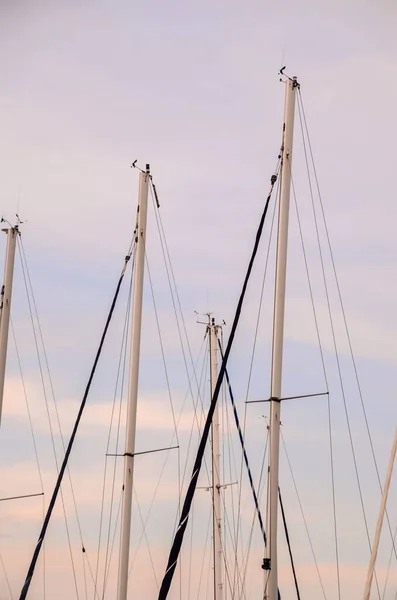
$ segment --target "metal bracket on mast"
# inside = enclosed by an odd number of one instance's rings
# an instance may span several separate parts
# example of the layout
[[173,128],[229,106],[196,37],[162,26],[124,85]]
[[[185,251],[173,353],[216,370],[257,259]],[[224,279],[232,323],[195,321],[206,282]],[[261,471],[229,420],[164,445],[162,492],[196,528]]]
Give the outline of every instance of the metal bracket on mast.
[[281,78],[283,77],[292,82],[293,86],[291,87],[300,89],[300,85],[296,77],[291,77],[284,73],[284,72],[287,67],[285,66],[281,68],[278,74],[280,75],[280,82],[281,82],[285,81]]
[[111,457],[126,457],[124,456],[133,457],[138,455],[142,455],[151,453],[155,453],[163,451],[166,451],[179,448],[179,445],[175,446],[151,450],[132,453],[126,452],[122,454],[112,453],[107,453],[106,456]]
[[[239,484],[237,480],[236,482],[232,482],[224,484],[220,484],[216,485],[216,489],[220,490],[221,489],[225,489],[230,486]],[[213,489],[213,486],[211,485],[207,486],[197,486],[196,490],[197,489],[201,489],[205,491],[208,491]]]
[[135,168],[139,170],[141,173],[145,173],[149,174],[149,178],[152,186],[157,208],[160,208],[160,204],[159,201],[156,187],[154,183],[153,182],[153,177],[149,172],[149,165],[146,165],[146,169],[145,171],[138,166],[137,165],[137,159],[131,164],[131,168]]
[[323,393],[318,393],[308,394],[293,396],[278,398],[274,398],[272,397],[267,399],[255,400],[247,401],[245,402],[246,404],[270,402],[274,401],[275,402],[279,402],[287,400],[301,399],[304,398],[317,397],[322,396],[329,395],[329,392],[321,392]]

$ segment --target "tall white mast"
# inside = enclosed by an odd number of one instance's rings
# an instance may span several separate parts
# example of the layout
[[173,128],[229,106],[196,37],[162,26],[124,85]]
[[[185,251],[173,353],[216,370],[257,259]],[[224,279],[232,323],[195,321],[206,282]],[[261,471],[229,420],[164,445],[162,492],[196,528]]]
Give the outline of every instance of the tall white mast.
[[127,423],[124,462],[124,470],[121,527],[121,533],[117,600],[127,600],[131,519],[135,441],[139,371],[142,309],[145,252],[148,196],[148,190],[150,167],[146,164],[146,172],[140,172],[139,191],[139,199],[137,217],[135,266],[134,279],[131,327],[131,349],[129,369],[129,383],[127,407]]
[[376,531],[369,564],[364,594],[364,600],[369,600],[370,596],[372,582],[374,573],[380,538],[384,515],[386,511],[387,500],[394,464],[397,448],[397,430],[396,428],[394,439],[390,456],[387,474],[382,496],[380,509],[377,524]]
[[17,237],[19,233],[18,226],[3,229],[7,235],[6,257],[5,261],[4,282],[1,290],[0,305],[0,420],[1,422],[3,399],[7,354],[8,338],[10,315],[12,290],[14,267],[16,243]]
[[[214,600],[223,600],[222,564],[221,516],[220,479],[220,464],[219,431],[220,425],[219,418],[218,402],[213,415],[212,424],[212,487],[213,509],[213,557],[214,579]],[[208,326],[209,334],[210,370],[211,398],[213,396],[218,378],[218,336],[217,338],[218,327],[215,323],[215,320],[208,315],[210,322]]]
[[298,86],[296,78],[290,79],[286,80],[286,91],[283,132],[280,199],[278,221],[278,229],[275,288],[273,336],[270,408],[270,452],[269,485],[268,528],[267,561],[264,566],[270,570],[265,583],[265,597],[269,600],[278,600],[277,539],[278,504],[279,446],[280,429],[281,389],[283,349],[285,302],[287,251],[290,193],[294,119],[296,90]]

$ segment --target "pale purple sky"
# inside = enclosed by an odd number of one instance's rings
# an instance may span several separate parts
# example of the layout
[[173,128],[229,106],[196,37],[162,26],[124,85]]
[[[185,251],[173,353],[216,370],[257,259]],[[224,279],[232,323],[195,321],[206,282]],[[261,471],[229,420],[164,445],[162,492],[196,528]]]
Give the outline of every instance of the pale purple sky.
[[[284,90],[276,74],[282,65],[299,77],[343,296],[382,475],[385,470],[395,422],[397,268],[395,156],[397,89],[397,8],[393,0],[304,2],[224,1],[134,3],[125,1],[2,1],[0,7],[0,194],[2,215],[11,221],[16,210],[26,222],[23,233],[63,422],[67,432],[81,395],[113,289],[135,222],[137,176],[129,167],[132,161],[150,162],[160,196],[161,209],[194,355],[198,353],[203,334],[193,312],[211,310],[230,323],[280,143]],[[284,409],[284,425],[308,514],[329,599],[336,598],[326,439],[326,407],[307,402]],[[107,413],[112,392],[122,316],[119,312],[71,466],[92,564],[95,560],[95,546]],[[295,216],[291,217],[290,279],[286,323],[287,344],[283,386],[287,393],[305,393],[323,385]],[[341,523],[342,597],[361,596],[368,556],[338,387],[335,379],[335,421],[337,445],[337,489]],[[38,481],[18,376],[13,345],[10,353],[5,411],[0,437],[1,497],[36,489]],[[162,367],[150,297],[147,289],[141,385],[143,398],[138,445],[168,443],[172,436],[164,379],[152,374]],[[0,548],[14,592],[17,596],[40,523],[42,502],[0,506]],[[21,273],[16,270],[13,317],[36,421],[48,495],[55,477]],[[148,246],[177,405],[186,393],[186,376],[180,374],[181,357],[157,240]],[[339,338],[372,533],[379,496],[338,313]],[[258,264],[230,367],[242,408],[262,270]],[[48,595],[62,600],[75,597],[60,509],[48,545]],[[305,599],[318,599],[320,591],[284,459],[281,466]],[[294,173],[315,281],[319,286],[319,268],[309,214],[302,146],[297,135]],[[269,330],[272,290],[267,293],[252,392],[255,397],[267,394],[269,378]],[[157,516],[149,533],[158,580],[162,577],[172,529]],[[263,435],[263,408],[249,411],[247,437],[256,475],[259,471],[258,446]],[[143,508],[148,506],[162,460],[154,458],[138,467]],[[133,585],[152,599],[156,588],[146,553],[141,551]],[[170,519],[175,513],[175,460],[160,495],[158,510]],[[252,598],[260,583],[258,551],[252,567]],[[386,537],[380,558],[384,579],[390,545]],[[326,324],[325,298],[318,293],[318,313]],[[9,598],[0,566],[0,599]],[[283,554],[284,590],[292,586]],[[31,594],[32,600],[40,598],[41,580]],[[149,426],[155,415],[162,416],[153,432]],[[325,324],[325,351],[332,352]],[[134,532],[139,534],[139,520],[135,513]],[[79,586],[84,590],[80,560]],[[208,498],[200,498],[199,505],[208,506]],[[385,598],[394,598],[392,584]],[[180,440],[187,442],[188,425]],[[153,215],[149,223],[156,238]],[[201,562],[199,538],[196,559]],[[265,246],[258,257],[263,265]]]

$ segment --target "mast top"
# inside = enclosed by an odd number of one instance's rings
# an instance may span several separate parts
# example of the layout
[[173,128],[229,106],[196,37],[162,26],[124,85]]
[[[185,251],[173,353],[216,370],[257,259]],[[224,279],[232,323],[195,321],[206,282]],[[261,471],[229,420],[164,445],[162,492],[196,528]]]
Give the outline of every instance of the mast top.
[[18,215],[16,215],[17,219],[17,223],[13,226],[8,220],[1,216],[0,223],[5,223],[9,226],[1,229],[2,231],[7,233],[10,230],[14,231],[19,234],[19,225],[23,223],[20,219]]

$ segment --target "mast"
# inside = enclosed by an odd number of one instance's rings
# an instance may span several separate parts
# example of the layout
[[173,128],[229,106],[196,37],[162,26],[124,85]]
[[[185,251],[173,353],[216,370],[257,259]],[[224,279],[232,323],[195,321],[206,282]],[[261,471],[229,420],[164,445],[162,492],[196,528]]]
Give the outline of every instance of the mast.
[[0,422],[1,422],[3,399],[7,354],[8,338],[10,315],[12,290],[14,267],[16,244],[17,237],[19,233],[18,225],[3,230],[7,235],[7,240],[5,264],[4,277],[4,282],[1,290],[0,307]]
[[285,303],[287,251],[290,193],[294,119],[296,90],[298,86],[297,78],[292,79],[288,78],[286,82],[286,91],[284,117],[282,151],[280,200],[279,205],[277,251],[275,285],[273,336],[271,381],[270,408],[270,454],[269,477],[269,503],[268,507],[269,537],[266,552],[268,558],[264,562],[264,568],[269,571],[265,587],[265,597],[269,600],[278,600],[277,542],[278,496],[279,452],[281,393]]
[[120,549],[117,600],[126,600],[127,596],[129,563],[129,555],[133,482],[137,405],[139,370],[142,311],[144,271],[148,196],[148,187],[150,175],[150,167],[146,164],[146,172],[140,172],[139,191],[139,199],[137,213],[135,266],[133,293],[131,336],[131,348],[129,368],[129,384],[127,406],[127,423],[124,462],[123,494],[122,503]]
[[370,596],[371,588],[375,567],[380,538],[384,515],[386,511],[387,500],[394,464],[397,448],[397,430],[396,428],[394,439],[390,456],[387,474],[382,496],[376,531],[369,564],[364,594],[364,600],[369,600]]
[[[212,422],[212,487],[213,509],[213,557],[214,579],[214,600],[222,600],[223,596],[222,565],[221,515],[220,482],[220,460],[219,437],[219,427],[220,429],[218,403],[214,411]],[[213,397],[218,377],[218,339],[217,335],[218,329],[214,319],[208,314],[210,324],[208,325],[209,335],[210,369],[211,399]]]

